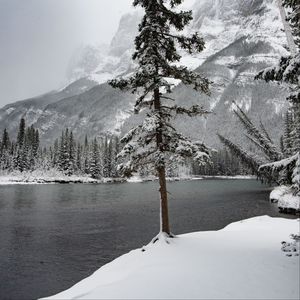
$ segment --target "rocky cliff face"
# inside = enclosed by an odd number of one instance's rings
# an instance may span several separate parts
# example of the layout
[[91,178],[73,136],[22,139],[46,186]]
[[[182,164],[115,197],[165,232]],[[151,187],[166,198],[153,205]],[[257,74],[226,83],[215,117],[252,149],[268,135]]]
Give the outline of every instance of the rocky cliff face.
[[[262,120],[275,139],[279,139],[282,123],[282,113],[286,110],[285,91],[280,86],[253,81],[255,74],[264,67],[274,64],[281,55],[287,54],[285,36],[279,12],[275,0],[209,0],[197,1],[187,0],[185,6],[194,12],[194,21],[186,32],[199,31],[206,41],[206,48],[202,53],[192,56],[183,53],[182,63],[204,74],[214,82],[211,97],[206,97],[180,85],[175,88],[177,101],[187,105],[201,102],[215,112],[206,119],[176,120],[177,124],[180,128],[196,138],[203,139],[215,147],[218,143],[215,133],[218,131],[242,141],[237,122],[232,113],[232,101],[235,101],[257,121]],[[131,127],[138,117],[131,117],[129,111],[135,99],[131,94],[124,94],[110,88],[105,82],[109,79],[131,72],[134,67],[131,57],[134,46],[133,42],[141,16],[141,12],[137,11],[122,18],[117,32],[108,48],[86,47],[72,62],[69,72],[73,82],[63,90],[9,105],[0,110],[0,129],[7,127],[10,132],[15,132],[21,116],[25,116],[28,122],[41,130],[42,138],[48,143],[53,141],[64,127],[70,127],[80,139],[86,134],[92,137],[108,132],[117,133]]]

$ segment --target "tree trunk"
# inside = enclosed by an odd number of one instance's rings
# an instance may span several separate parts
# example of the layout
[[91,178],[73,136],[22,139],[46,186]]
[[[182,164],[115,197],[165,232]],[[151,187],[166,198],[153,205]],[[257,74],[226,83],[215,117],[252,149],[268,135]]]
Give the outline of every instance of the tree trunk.
[[[159,166],[157,169],[159,180],[160,189],[159,190],[160,194],[161,216],[161,220],[160,224],[161,228],[160,228],[162,233],[163,232],[169,235],[170,235],[169,219],[168,212],[168,199],[167,195],[166,178],[165,166],[163,165],[164,166]],[[156,137],[157,147],[159,151],[164,152],[163,138],[161,130],[163,126],[161,126],[157,129],[156,133]],[[156,111],[161,112],[161,108],[160,97],[159,89],[155,89],[154,94],[154,107]]]
[[167,191],[166,184],[165,167],[161,167],[163,168],[158,168],[159,181],[160,187],[160,192],[161,204],[160,202],[161,208],[161,231],[170,235],[169,219],[168,212],[168,206]]
[[277,0],[278,8],[279,6],[280,13],[282,20],[283,25],[287,40],[288,45],[290,49],[290,51],[293,56],[296,55],[297,52],[295,42],[293,37],[292,30],[289,23],[286,19],[286,13],[282,3],[282,0]]

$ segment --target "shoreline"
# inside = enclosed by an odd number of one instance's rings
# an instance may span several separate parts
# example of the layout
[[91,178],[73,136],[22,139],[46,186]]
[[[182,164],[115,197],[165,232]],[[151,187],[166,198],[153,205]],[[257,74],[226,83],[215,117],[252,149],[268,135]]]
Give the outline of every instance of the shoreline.
[[[186,233],[173,239],[163,238],[156,243],[151,243],[138,249],[133,250],[121,256],[100,268],[92,274],[69,288],[55,295],[47,296],[41,299],[158,299],[166,298],[176,299],[218,299],[222,298],[241,299],[249,298],[254,299],[276,299],[280,298],[299,299],[299,287],[297,283],[299,278],[298,266],[299,260],[299,243],[291,240],[290,234],[298,232],[299,220],[290,220],[282,218],[272,218],[268,216],[260,216],[231,223],[221,230]],[[169,277],[173,283],[172,289],[166,289],[164,279]],[[249,279],[244,282],[242,274]],[[215,282],[219,283],[216,289]]]
[[[122,178],[110,178],[94,179],[89,177],[83,176],[44,176],[34,176],[18,174],[19,175],[0,175],[0,185],[29,185],[52,184],[96,184],[119,183],[141,183],[157,181],[158,179],[154,176],[143,178],[136,176],[128,179]],[[206,176],[197,175],[195,176],[173,177],[168,177],[167,180],[169,182],[182,181],[207,180],[249,180],[256,179],[256,177],[249,175],[224,176],[220,175],[213,176]]]

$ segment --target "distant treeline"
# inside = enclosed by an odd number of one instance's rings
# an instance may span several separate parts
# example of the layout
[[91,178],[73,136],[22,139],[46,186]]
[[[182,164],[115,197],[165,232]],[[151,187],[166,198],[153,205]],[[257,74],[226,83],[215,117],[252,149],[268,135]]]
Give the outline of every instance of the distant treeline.
[[89,141],[87,136],[82,144],[75,139],[72,131],[68,129],[63,130],[60,138],[56,139],[51,147],[40,147],[39,131],[32,127],[26,127],[24,118],[22,118],[19,125],[19,129],[16,142],[11,140],[6,129],[4,129],[0,145],[0,168],[3,170],[13,171],[17,170],[21,172],[28,171],[33,171],[39,169],[44,170],[57,169],[61,171],[66,175],[81,174],[89,174],[92,178],[111,177],[118,177],[117,173],[116,156],[119,151],[119,139],[115,136],[105,136],[101,138]]
[[[95,178],[110,178],[119,177],[117,168],[118,160],[117,155],[121,148],[118,136],[107,135],[89,140],[87,135],[83,142],[76,140],[72,131],[68,129],[63,130],[60,137],[54,141],[53,145],[49,147],[42,147],[40,141],[40,136],[39,131],[32,126],[26,128],[25,119],[21,118],[16,141],[11,140],[6,129],[4,129],[0,143],[0,170],[5,170],[8,172],[18,171],[22,172],[38,170],[46,170],[56,169],[69,176],[74,174],[79,175],[85,174]],[[231,155],[229,151],[224,149],[212,154],[212,164],[200,167],[194,163],[187,162],[185,166],[176,168],[172,167],[167,170],[169,176],[180,176],[183,172],[196,175],[228,175],[247,174],[247,170]],[[141,175],[150,175],[145,166]]]
[[227,149],[223,148],[215,152],[212,153],[211,158],[212,163],[202,166],[192,163],[192,173],[195,175],[206,175],[210,176],[221,175],[227,176],[242,175],[251,175],[253,174],[248,167],[243,164],[240,160]]

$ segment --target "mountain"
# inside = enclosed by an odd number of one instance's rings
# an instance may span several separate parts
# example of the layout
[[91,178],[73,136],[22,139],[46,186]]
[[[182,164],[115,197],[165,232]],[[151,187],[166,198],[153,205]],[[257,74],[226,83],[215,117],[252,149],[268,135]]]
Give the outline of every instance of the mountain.
[[[218,132],[234,138],[240,142],[244,142],[237,121],[232,115],[233,99],[257,122],[261,119],[274,138],[279,139],[282,126],[282,116],[287,106],[285,99],[286,91],[277,85],[252,80],[256,73],[263,68],[275,64],[280,56],[288,54],[285,35],[276,0],[204,0],[200,1],[186,0],[185,7],[193,10],[194,20],[186,32],[199,31],[206,41],[206,49],[201,53],[193,56],[182,53],[182,63],[202,73],[214,82],[211,97],[204,96],[178,84],[174,89],[175,100],[188,106],[200,102],[214,111],[207,119],[177,119],[177,124],[181,129],[194,137],[202,139],[212,146],[219,146],[215,133]],[[105,82],[109,79],[129,73],[135,68],[131,58],[134,47],[133,43],[141,16],[141,11],[134,11],[121,18],[118,30],[109,46],[88,46],[79,50],[71,60],[69,69],[70,83],[66,88],[31,99],[7,105],[0,110],[0,129],[7,127],[10,133],[16,132],[20,117],[25,116],[27,122],[40,129],[42,138],[47,143],[51,143],[64,127],[70,127],[78,138],[83,138],[86,133],[91,137],[100,135],[106,132],[117,133],[126,131],[140,116],[131,116],[129,111],[134,102],[134,95],[121,93],[109,87]]]

